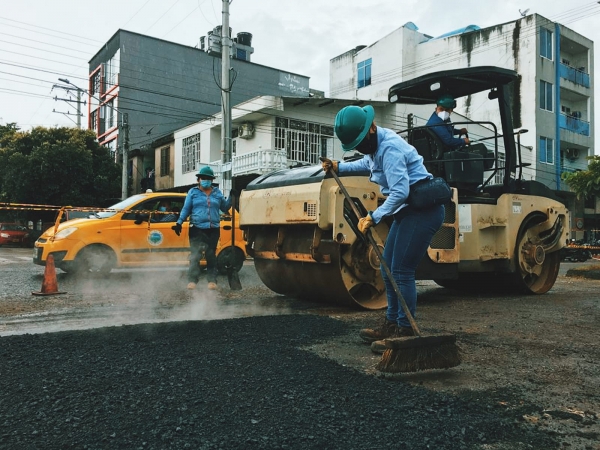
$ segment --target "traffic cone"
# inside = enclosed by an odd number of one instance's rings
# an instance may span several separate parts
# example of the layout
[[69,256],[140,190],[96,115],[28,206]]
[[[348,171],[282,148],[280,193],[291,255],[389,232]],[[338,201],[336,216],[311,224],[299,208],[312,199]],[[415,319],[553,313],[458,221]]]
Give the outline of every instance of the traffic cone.
[[58,287],[55,268],[54,262],[54,258],[51,253],[47,258],[45,267],[44,276],[42,287],[40,292],[32,292],[33,295],[43,296],[52,295],[66,294],[66,292],[59,292]]

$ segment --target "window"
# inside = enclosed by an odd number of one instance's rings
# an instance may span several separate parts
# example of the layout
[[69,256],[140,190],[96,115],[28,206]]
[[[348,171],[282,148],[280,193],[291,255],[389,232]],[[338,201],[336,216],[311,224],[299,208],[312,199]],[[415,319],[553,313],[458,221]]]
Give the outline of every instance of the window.
[[92,79],[91,88],[91,95],[98,94],[100,93],[100,85],[101,77],[100,70],[99,70],[93,75]]
[[105,91],[109,89],[118,83],[118,76],[120,68],[120,50],[117,51],[110,60],[105,63],[104,71],[105,83]]
[[318,164],[318,158],[326,152],[328,148],[323,148],[326,138],[333,136],[333,127],[294,119],[276,118],[275,139],[275,149],[286,149],[288,161],[291,165],[306,164]]
[[114,101],[110,101],[104,106],[105,110],[105,114],[104,114],[106,122],[105,123],[105,131],[110,129],[116,126],[115,119]]
[[547,28],[540,27],[540,55],[545,58],[552,60],[553,58],[552,47],[553,49],[552,35],[553,35],[552,31],[545,29]]
[[160,176],[168,176],[170,172],[170,147],[168,146],[161,149],[160,166]]
[[200,139],[201,133],[196,134],[182,140],[182,173],[186,173],[195,171],[199,165],[200,161]]
[[98,110],[93,110],[95,111],[91,111],[90,116],[90,129],[97,133],[98,129]]
[[548,164],[554,164],[554,143],[553,139],[545,137],[540,137],[539,152],[539,158],[540,162]]
[[540,102],[540,108],[549,111],[553,111],[553,84],[545,81],[540,80],[540,88],[539,92]]
[[358,63],[357,68],[357,80],[358,78],[357,88],[361,88],[366,86],[371,85],[371,69],[372,59],[370,58],[362,62]]
[[118,140],[114,139],[105,144],[105,147],[108,149],[111,159],[115,161],[116,163],[117,151],[116,153],[117,148],[116,147],[117,141]]

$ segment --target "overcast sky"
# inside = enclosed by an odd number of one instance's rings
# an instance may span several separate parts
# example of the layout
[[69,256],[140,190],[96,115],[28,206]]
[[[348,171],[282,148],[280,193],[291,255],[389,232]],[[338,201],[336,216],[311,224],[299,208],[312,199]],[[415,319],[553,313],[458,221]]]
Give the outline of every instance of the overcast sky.
[[[55,95],[63,99],[66,92],[52,87],[60,78],[66,78],[83,88],[87,88],[88,61],[119,28],[191,46],[197,45],[200,37],[222,22],[222,1],[215,0],[0,0],[0,124],[15,122],[25,131],[33,126],[72,126],[76,116],[67,117],[52,110],[75,113],[74,105],[54,100]],[[566,2],[553,2],[546,0],[495,1],[485,0],[446,1],[434,0],[233,0],[230,5],[230,24],[234,34],[244,31],[253,34],[253,62],[279,69],[309,76],[311,88],[329,92],[329,60],[359,45],[371,44],[409,21],[414,22],[422,33],[435,36],[472,24],[482,28],[514,20],[520,17],[520,10],[538,14],[564,25],[591,39],[598,45],[600,34],[600,5],[597,1],[573,0]],[[600,114],[596,113],[596,123],[600,123]]]

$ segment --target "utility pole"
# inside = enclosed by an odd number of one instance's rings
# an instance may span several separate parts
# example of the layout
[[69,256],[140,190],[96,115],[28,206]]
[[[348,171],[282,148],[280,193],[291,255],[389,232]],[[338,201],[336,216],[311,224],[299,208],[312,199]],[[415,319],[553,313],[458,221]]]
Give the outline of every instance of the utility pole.
[[[129,130],[128,115],[127,113],[123,113],[117,109],[107,104],[106,106],[111,108],[115,113],[121,115],[121,123],[120,127],[124,135],[124,143],[122,157],[122,198],[123,200],[127,198],[128,188],[128,167],[129,141]],[[59,78],[59,81],[72,86],[77,89],[78,97],[78,108],[81,103],[81,92],[84,92],[92,98],[96,100],[101,104],[102,103],[101,99],[80,88],[65,78]],[[78,109],[78,119],[77,125],[80,127],[80,109]],[[65,89],[68,89],[68,87],[56,85],[53,86]],[[85,106],[85,101],[82,102]]]
[[[222,102],[222,129],[221,133],[222,143],[222,160],[225,170],[228,163],[230,169],[223,172],[223,184],[225,189],[226,181],[232,181],[233,170],[232,157],[231,134],[231,115],[230,92],[230,67],[231,41],[229,33],[229,0],[222,0],[222,19],[221,42],[222,70],[221,90]],[[231,189],[231,184],[227,188]]]
[[[56,95],[54,98],[55,101],[64,101],[68,103],[77,103],[76,111],[77,109],[76,118],[76,124],[78,128],[81,128],[81,118],[83,115],[81,111],[81,104],[85,105],[86,101],[81,102],[81,94],[82,90],[78,87],[73,85],[67,79],[63,79],[59,78],[59,81],[74,86],[77,93],[77,101],[70,98],[58,98]],[[68,92],[72,91],[74,87],[68,86],[64,86],[55,84],[52,89],[56,88],[63,89]],[[56,113],[60,113],[66,116],[70,119],[71,113],[67,111],[68,112],[63,112],[52,110]]]
[[125,200],[128,196],[128,164],[129,142],[129,132],[128,113],[122,113],[122,127],[124,134],[124,144],[122,154],[122,200]]

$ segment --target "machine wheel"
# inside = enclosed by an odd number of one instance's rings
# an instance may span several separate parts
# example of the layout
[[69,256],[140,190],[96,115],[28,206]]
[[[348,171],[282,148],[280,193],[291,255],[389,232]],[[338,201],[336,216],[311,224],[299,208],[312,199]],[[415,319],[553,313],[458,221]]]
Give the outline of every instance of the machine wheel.
[[561,252],[557,251],[543,255],[543,259],[541,263],[533,263],[527,260],[526,255],[527,248],[530,244],[529,238],[527,232],[530,228],[546,220],[544,214],[535,214],[526,220],[521,226],[518,236],[515,251],[515,256],[516,273],[513,275],[515,284],[519,289],[531,294],[541,294],[545,293],[552,288],[557,278],[559,271],[561,256]]
[[217,256],[217,266],[218,270],[221,275],[227,275],[227,266],[232,265],[235,271],[238,272],[240,271],[243,265],[245,258],[244,252],[240,248],[228,246],[221,251]]
[[83,248],[76,256],[74,265],[75,269],[78,273],[93,273],[108,274],[116,264],[116,257],[113,251],[109,247],[98,245],[94,245]]

